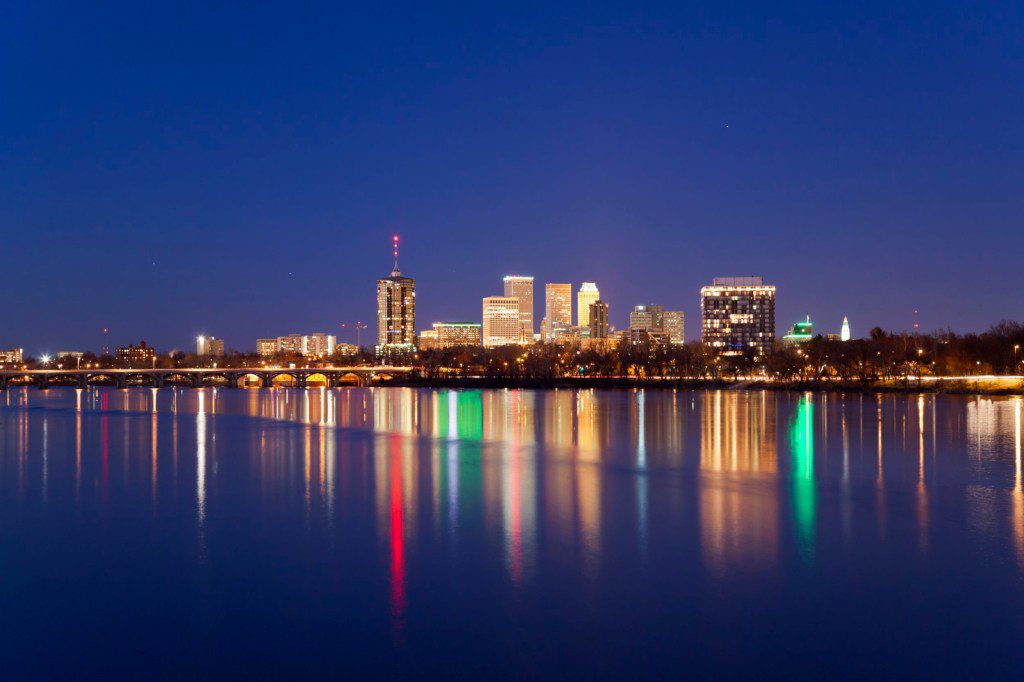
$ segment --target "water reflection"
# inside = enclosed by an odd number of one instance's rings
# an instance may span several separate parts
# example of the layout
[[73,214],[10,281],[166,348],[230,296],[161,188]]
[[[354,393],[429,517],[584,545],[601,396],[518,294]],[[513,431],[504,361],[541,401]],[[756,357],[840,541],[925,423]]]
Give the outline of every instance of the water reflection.
[[814,567],[839,546],[848,556],[865,543],[905,542],[922,558],[935,551],[952,507],[1013,560],[1015,570],[1024,571],[1024,477],[1022,473],[1021,398],[875,397],[728,391],[583,391],[336,389],[321,388],[238,391],[211,389],[34,391],[14,388],[0,396],[3,454],[0,485],[24,503],[36,496],[45,503],[121,509],[141,497],[153,523],[186,507],[194,520],[197,556],[213,551],[214,528],[250,513],[278,515],[286,525],[294,510],[304,533],[330,543],[369,513],[381,566],[387,566],[388,608],[397,632],[402,633],[415,600],[410,578],[426,552],[442,552],[453,565],[479,555],[496,557],[510,586],[522,591],[553,565],[566,565],[594,584],[614,565],[648,566],[648,559],[681,551],[717,581],[739,573],[779,572],[789,559]]

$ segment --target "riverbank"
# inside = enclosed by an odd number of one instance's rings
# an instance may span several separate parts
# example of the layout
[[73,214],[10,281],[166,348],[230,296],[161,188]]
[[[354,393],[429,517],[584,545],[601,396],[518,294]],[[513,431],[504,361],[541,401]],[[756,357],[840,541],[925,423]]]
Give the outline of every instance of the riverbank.
[[647,379],[582,377],[549,379],[518,379],[467,377],[452,377],[440,379],[410,378],[387,383],[391,385],[422,388],[473,389],[513,388],[518,389],[645,389],[733,390],[822,391],[856,393],[924,393],[947,394],[1024,395],[1024,380],[1020,377],[987,377],[958,377],[884,381],[793,381],[651,378]]

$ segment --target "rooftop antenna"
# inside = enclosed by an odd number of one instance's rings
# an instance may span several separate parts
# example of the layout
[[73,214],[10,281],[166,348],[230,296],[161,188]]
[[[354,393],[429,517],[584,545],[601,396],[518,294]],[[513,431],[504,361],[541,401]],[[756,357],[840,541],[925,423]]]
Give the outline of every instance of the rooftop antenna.
[[393,278],[401,275],[398,264],[399,248],[399,236],[394,234],[393,239],[393,244],[394,266],[392,273]]
[[917,336],[919,332],[919,312],[916,308],[914,311],[914,326],[913,324],[914,331],[914,335]]

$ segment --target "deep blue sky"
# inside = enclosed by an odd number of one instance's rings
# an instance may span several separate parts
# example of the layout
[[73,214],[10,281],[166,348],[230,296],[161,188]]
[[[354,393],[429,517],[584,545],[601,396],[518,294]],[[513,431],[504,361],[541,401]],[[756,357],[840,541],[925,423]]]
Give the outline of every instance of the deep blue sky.
[[257,336],[338,330],[341,321],[374,321],[375,278],[390,272],[389,235],[403,235],[402,270],[417,279],[420,329],[439,319],[480,319],[480,297],[501,292],[501,275],[515,271],[537,277],[537,320],[542,316],[542,282],[595,280],[620,326],[633,303],[652,302],[687,311],[688,337],[699,335],[698,288],[716,275],[761,274],[778,286],[779,332],[807,312],[829,332],[848,314],[857,335],[874,325],[906,330],[919,307],[923,328],[981,329],[1002,318],[1024,319],[1024,10],[1019,2],[721,3],[507,3],[376,5],[208,3],[64,4],[36,0],[4,5],[0,19],[0,242],[5,272],[0,347],[23,346],[30,352],[101,347],[101,328],[109,325],[113,344],[147,339],[163,349],[187,347],[200,330],[224,337],[230,346],[252,350]]

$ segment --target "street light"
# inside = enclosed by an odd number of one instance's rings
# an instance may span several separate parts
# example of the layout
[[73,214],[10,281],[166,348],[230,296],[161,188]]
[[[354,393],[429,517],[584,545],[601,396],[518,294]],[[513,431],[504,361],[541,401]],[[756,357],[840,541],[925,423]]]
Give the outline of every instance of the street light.
[[1014,354],[1013,371],[1017,371],[1017,354],[1021,346],[1020,344],[1015,344],[1014,347]]

